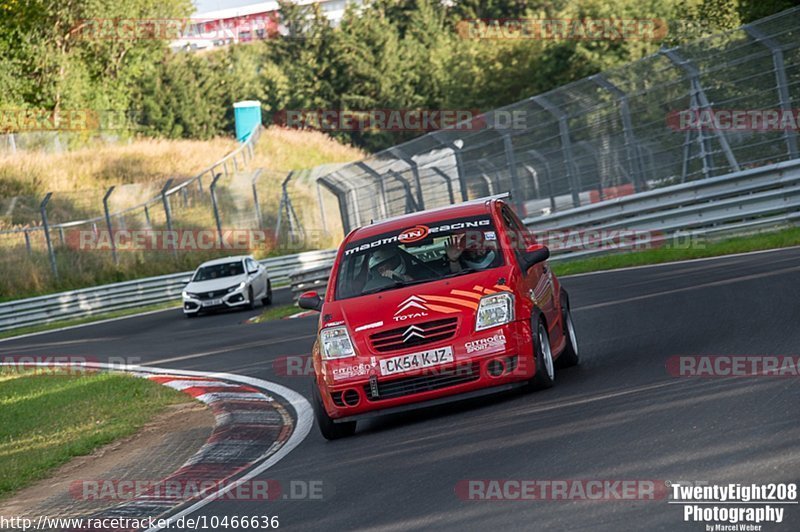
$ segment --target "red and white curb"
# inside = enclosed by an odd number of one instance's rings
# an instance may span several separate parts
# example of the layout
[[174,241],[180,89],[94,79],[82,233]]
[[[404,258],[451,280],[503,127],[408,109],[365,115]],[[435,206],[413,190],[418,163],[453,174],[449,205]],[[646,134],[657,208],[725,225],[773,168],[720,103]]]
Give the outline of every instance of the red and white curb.
[[[178,470],[164,480],[212,486],[193,498],[184,500],[170,496],[145,494],[98,513],[105,517],[117,517],[164,516],[180,506],[180,511],[169,517],[173,520],[193,513],[274,465],[302,442],[308,434],[313,424],[312,408],[306,399],[296,392],[279,384],[255,378],[226,373],[211,373],[140,366],[127,366],[125,372],[140,376],[184,392],[209,405],[215,417],[215,426],[206,443]],[[119,365],[89,364],[80,367],[119,371]],[[147,531],[154,532],[161,529],[155,526]],[[294,418],[285,404],[295,411]]]

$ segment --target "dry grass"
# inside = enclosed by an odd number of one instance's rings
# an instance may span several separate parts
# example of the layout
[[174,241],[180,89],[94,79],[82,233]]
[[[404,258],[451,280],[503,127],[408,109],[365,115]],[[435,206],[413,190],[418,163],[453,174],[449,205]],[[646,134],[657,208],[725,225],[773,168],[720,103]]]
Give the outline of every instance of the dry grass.
[[277,170],[287,170],[308,169],[324,164],[349,162],[364,158],[367,154],[359,149],[351,146],[344,145],[332,139],[324,133],[316,131],[302,131],[277,127],[270,127],[264,131],[256,150],[256,157],[252,166]]
[[[142,186],[118,187],[112,198],[112,211],[137,203],[157,193],[156,181],[193,176],[236,148],[237,142],[227,139],[216,139],[208,142],[139,140],[129,145],[99,147],[94,150],[79,150],[63,154],[25,153],[0,158],[0,217],[7,210],[10,196],[25,194],[41,196],[44,191],[73,191],[56,193],[48,209],[52,223],[101,214],[102,191],[106,186],[133,183]],[[128,252],[120,254],[120,263],[115,266],[108,252],[82,251],[61,245],[54,231],[57,261],[61,279],[57,283],[52,277],[42,235],[36,232],[32,237],[32,254],[27,254],[22,236],[0,238],[0,301],[192,269],[203,260],[227,254],[223,252],[180,252],[177,259],[167,252]],[[264,131],[257,145],[255,159],[249,163],[249,169],[267,168],[259,184],[259,196],[265,230],[274,230],[280,196],[280,183],[288,169],[308,169],[323,164],[347,162],[362,158],[365,154],[358,149],[341,144],[322,133],[271,128]],[[327,231],[321,231],[316,189],[306,171],[295,179],[290,193],[308,236],[305,242],[281,243],[277,249],[254,250],[256,256],[276,255],[335,245],[341,237],[337,208],[332,197],[326,196]],[[222,224],[225,229],[255,228],[249,173],[220,180],[218,194]],[[214,228],[207,180],[202,191],[192,185],[187,197],[173,196],[172,201],[173,229]],[[29,202],[28,211],[17,205],[14,211],[19,220],[6,220],[6,225],[26,225],[29,212],[34,225],[38,219],[37,202]],[[125,216],[125,227],[129,229],[145,228],[143,211],[137,210]],[[159,204],[150,209],[150,228],[165,229],[165,216]],[[115,218],[115,229],[121,223]]]
[[103,188],[109,185],[148,182],[173,177],[192,177],[236,147],[236,141],[229,139],[219,138],[209,141],[140,139],[127,144],[116,145],[108,144],[56,154],[32,151],[0,155],[0,197],[19,195],[39,195],[47,191],[68,191]]

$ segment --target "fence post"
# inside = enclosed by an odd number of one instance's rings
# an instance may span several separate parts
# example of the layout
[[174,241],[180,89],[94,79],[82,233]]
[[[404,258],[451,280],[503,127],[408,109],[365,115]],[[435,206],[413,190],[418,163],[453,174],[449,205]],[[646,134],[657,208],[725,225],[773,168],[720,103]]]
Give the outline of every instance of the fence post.
[[416,203],[420,211],[425,209],[424,197],[421,180],[418,168],[418,165],[414,159],[405,154],[399,147],[389,148],[389,152],[399,159],[406,163],[411,169],[417,191],[417,198]]
[[354,164],[371,176],[378,186],[379,197],[380,201],[380,214],[383,219],[388,218],[388,203],[383,178],[379,173],[362,161],[360,161]]
[[549,163],[544,155],[542,155],[538,150],[530,149],[526,151],[535,159],[539,161],[543,164],[546,174],[546,180],[545,180],[547,192],[550,201],[551,213],[555,213],[557,209],[554,195],[552,189],[552,184],[551,180],[552,178]]
[[[160,193],[165,213],[167,228],[169,234],[172,234],[173,229],[172,226],[171,213],[171,209],[169,199],[166,194],[173,181],[170,177],[162,188]],[[177,241],[173,247],[173,255],[177,260]]]
[[455,198],[452,183],[448,175],[443,171],[437,167],[434,166],[429,168],[445,180],[448,192],[450,204],[455,204]]
[[218,181],[222,176],[222,174],[216,174],[209,187],[212,203],[213,211],[215,219],[218,237],[218,242],[221,247],[222,245],[223,238],[222,235],[221,222],[219,213],[217,200],[216,193],[216,186]]
[[57,281],[59,278],[58,271],[53,247],[49,232],[49,226],[46,209],[47,205],[51,198],[53,192],[48,192],[40,205],[40,211],[46,243],[47,247],[52,271],[55,278]]
[[322,192],[321,187],[319,179],[316,183],[317,192],[317,196],[320,212],[322,227],[324,233],[327,234],[328,232],[325,209],[324,206]]
[[27,254],[30,256],[32,252],[31,248],[30,237],[28,229],[27,228],[23,230],[26,246]]
[[526,217],[525,206],[525,198],[522,197],[522,189],[519,182],[519,178],[516,166],[516,160],[513,147],[513,143],[510,131],[506,129],[502,130],[494,129],[502,136],[507,164],[511,181],[511,199],[516,211],[522,219]]
[[149,213],[149,209],[146,203],[144,206],[144,211],[146,223],[149,228],[153,227],[152,226]]
[[463,146],[463,142],[460,138],[455,141],[443,140],[439,137],[441,132],[435,131],[431,133],[433,138],[452,150],[454,155],[459,183],[460,193],[462,201],[469,201],[466,177],[466,172],[461,151]]
[[[770,49],[772,55],[776,78],[776,82],[781,108],[786,113],[792,113],[792,101],[789,93],[783,51],[779,43],[772,38],[766,35],[759,29],[751,25],[746,25],[742,28],[757,41],[762,43]],[[790,160],[798,157],[797,133],[794,128],[788,127],[784,129],[784,135]]]
[[103,198],[103,203],[105,219],[110,240],[111,244],[111,248],[113,260],[115,264],[118,264],[118,259],[113,232],[109,209],[108,205],[108,201],[116,186],[110,186]]
[[567,114],[549,101],[543,96],[534,96],[530,99],[552,115],[558,120],[559,131],[564,159],[564,163],[570,184],[571,194],[574,207],[580,207],[580,181],[572,152],[572,148]]
[[609,81],[601,74],[590,76],[590,79],[613,95],[619,103],[626,148],[628,155],[629,163],[632,167],[630,171],[633,176],[633,184],[636,192],[643,191],[647,188],[638,144],[634,135],[627,94]]
[[254,200],[255,214],[258,228],[263,230],[263,219],[259,201],[258,193],[257,188],[257,182],[261,175],[262,169],[259,168],[254,174],[251,183],[253,196]]
[[[674,65],[683,70],[689,77],[691,88],[692,96],[697,99],[698,107],[710,113],[712,112],[712,107],[700,82],[698,69],[689,61],[681,57],[675,49],[662,49],[658,52],[667,57]],[[732,170],[736,172],[740,171],[739,165],[731,149],[724,132],[716,129],[714,133]],[[710,155],[710,150],[704,149],[704,166],[708,168],[708,175],[710,178],[710,169],[713,168],[713,161],[707,160]],[[704,136],[702,129],[699,132],[702,141]]]

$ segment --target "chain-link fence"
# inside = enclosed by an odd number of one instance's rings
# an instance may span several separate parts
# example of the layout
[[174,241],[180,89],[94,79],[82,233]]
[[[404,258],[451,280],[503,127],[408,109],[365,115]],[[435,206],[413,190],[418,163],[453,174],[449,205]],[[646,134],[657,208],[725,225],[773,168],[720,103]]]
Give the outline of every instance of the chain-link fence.
[[[246,252],[252,243],[252,236],[243,244],[231,239],[229,233],[243,230],[264,229],[264,224],[259,219],[254,173],[248,169],[254,156],[254,147],[262,130],[256,129],[246,142],[196,176],[183,180],[167,179],[160,182],[119,185],[110,188],[48,193],[44,197],[18,196],[0,199],[0,260],[0,267],[4,273],[0,288],[0,300],[8,293],[19,293],[20,285],[34,293],[66,276],[65,286],[93,284],[91,277],[100,275],[105,282],[115,281],[121,265],[144,275],[194,267],[198,260],[224,253]],[[275,236],[262,231],[263,236],[256,244],[267,251]],[[277,209],[277,198],[271,201]],[[271,176],[273,182],[281,177]]]
[[607,199],[679,183],[708,178],[798,157],[797,126],[800,97],[800,8],[795,8],[731,31],[676,48],[668,49],[623,67],[610,70],[487,113],[449,129],[435,131],[320,177],[319,182],[337,201],[344,231],[377,219],[509,191],[522,217],[537,217]]

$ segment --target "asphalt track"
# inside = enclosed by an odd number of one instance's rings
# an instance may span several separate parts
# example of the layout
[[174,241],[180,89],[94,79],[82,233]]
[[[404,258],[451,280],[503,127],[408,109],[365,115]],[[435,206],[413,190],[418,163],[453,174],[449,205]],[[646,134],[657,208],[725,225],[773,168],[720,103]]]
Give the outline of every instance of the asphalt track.
[[[513,393],[360,423],[356,436],[335,442],[325,442],[315,428],[297,448],[261,477],[282,481],[322,481],[322,500],[215,501],[198,511],[206,515],[278,515],[283,530],[502,530],[706,530],[703,523],[683,523],[682,507],[665,501],[466,501],[456,495],[455,486],[464,479],[641,479],[751,484],[800,481],[800,391],[798,378],[735,378],[719,379],[672,377],[664,366],[673,355],[800,355],[800,248],[573,277],[562,280],[570,292],[583,364],[557,373],[556,387],[533,394]],[[144,365],[203,371],[223,371],[274,381],[308,396],[309,377],[276,375],[272,361],[281,356],[307,354],[314,339],[316,317],[255,324],[242,324],[259,310],[188,319],[175,310],[0,343],[0,355],[77,355],[97,357],[136,357]],[[786,505],[783,524],[766,524],[762,530],[800,530],[800,507]],[[277,303],[288,300],[288,291],[276,292]]]

